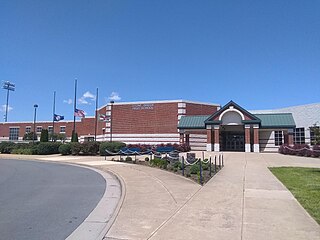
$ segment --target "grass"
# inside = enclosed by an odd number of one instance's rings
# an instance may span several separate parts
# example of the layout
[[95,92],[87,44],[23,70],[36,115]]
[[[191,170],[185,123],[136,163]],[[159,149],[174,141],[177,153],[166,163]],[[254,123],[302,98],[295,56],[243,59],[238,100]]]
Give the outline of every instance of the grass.
[[320,168],[311,168],[289,167],[273,167],[275,168],[270,168],[271,172],[286,186],[300,203],[315,220],[320,224]]

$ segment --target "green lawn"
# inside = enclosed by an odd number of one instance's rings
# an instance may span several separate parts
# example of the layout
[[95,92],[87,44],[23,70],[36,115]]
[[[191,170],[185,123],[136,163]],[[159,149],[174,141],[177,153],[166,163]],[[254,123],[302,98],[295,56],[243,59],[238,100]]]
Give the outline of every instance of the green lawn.
[[270,168],[271,172],[286,186],[300,203],[320,225],[320,168],[311,168],[289,167],[273,167],[275,168]]

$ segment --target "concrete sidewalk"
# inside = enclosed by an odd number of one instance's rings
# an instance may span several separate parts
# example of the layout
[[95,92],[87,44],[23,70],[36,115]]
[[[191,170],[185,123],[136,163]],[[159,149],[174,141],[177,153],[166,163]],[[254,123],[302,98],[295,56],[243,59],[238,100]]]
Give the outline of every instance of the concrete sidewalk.
[[272,239],[320,239],[320,227],[306,212],[287,189],[274,177],[267,167],[272,166],[295,166],[320,167],[320,159],[286,156],[278,154],[232,153],[225,153],[225,167],[203,187],[185,178],[162,170],[136,165],[106,161],[101,157],[66,157],[60,156],[38,157],[42,160],[70,162],[80,164],[88,165],[104,171],[112,171],[122,178],[126,188],[126,193],[124,201],[114,223],[104,239],[221,239],[257,240]]

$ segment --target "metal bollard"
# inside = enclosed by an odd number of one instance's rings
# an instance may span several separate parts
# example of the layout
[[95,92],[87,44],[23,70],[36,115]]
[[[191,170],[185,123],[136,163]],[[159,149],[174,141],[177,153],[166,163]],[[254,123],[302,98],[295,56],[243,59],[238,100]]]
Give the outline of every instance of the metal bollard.
[[221,169],[221,155],[219,153],[219,169]]
[[182,156],[182,176],[184,176],[184,156]]
[[217,167],[216,169],[217,163],[216,154],[215,156],[215,164],[214,171],[216,174],[217,171]]
[[209,173],[211,178],[212,176],[212,162],[211,155],[209,159],[210,159],[209,171],[211,171]]
[[200,172],[200,182],[201,186],[203,181],[201,180],[203,180],[202,177],[202,168],[201,159],[199,159],[199,166],[200,170],[199,168]]

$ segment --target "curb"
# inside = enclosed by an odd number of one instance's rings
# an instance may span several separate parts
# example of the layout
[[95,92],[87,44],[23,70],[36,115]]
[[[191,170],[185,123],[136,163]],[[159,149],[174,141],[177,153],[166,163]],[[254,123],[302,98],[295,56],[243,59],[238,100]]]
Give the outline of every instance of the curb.
[[106,181],[106,188],[105,192],[103,196],[97,205],[89,215],[66,239],[69,240],[86,240],[91,239],[100,240],[105,239],[105,235],[106,235],[116,219],[123,204],[126,192],[125,184],[122,178],[112,171],[108,170],[108,172],[102,171],[95,168],[89,167],[86,165],[70,163],[65,163],[69,165],[80,166],[92,170],[100,174]]

